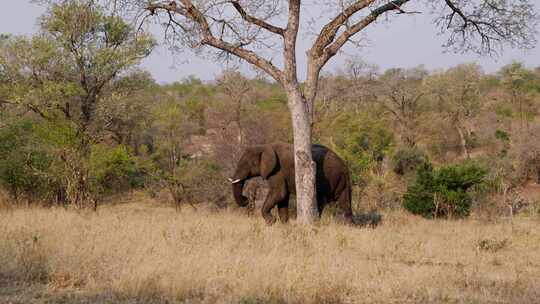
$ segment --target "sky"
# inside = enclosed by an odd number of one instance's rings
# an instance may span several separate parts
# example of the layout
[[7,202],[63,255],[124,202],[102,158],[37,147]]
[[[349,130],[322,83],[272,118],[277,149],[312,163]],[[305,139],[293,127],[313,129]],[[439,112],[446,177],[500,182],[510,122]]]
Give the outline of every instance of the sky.
[[[423,65],[430,70],[450,67],[461,63],[476,62],[480,64],[486,72],[494,72],[501,67],[514,61],[519,61],[530,67],[540,67],[540,42],[534,49],[525,51],[505,48],[503,54],[495,58],[491,57],[482,57],[472,54],[457,54],[445,52],[441,46],[445,41],[445,37],[437,34],[437,29],[431,23],[433,17],[423,14],[403,14],[389,22],[378,23],[368,29],[364,36],[367,40],[367,46],[360,49],[349,47],[330,61],[325,70],[333,72],[343,67],[344,60],[353,56],[360,57],[367,62],[378,65],[382,70],[389,68],[401,67],[405,68]],[[164,46],[160,46],[143,63],[143,68],[151,72],[154,78],[161,83],[168,83],[181,80],[192,75],[204,80],[213,80],[226,66],[222,63],[217,63],[209,59],[200,58],[191,52],[173,53]],[[37,19],[44,11],[43,7],[32,3],[28,0],[0,0],[2,7],[0,11],[0,33],[19,35],[30,35],[38,30]],[[301,35],[298,48],[300,79],[304,78],[302,73],[305,69],[305,59],[304,52],[308,45],[309,38]],[[241,70],[249,74],[253,71],[246,66],[242,66]],[[307,10],[307,14],[315,17],[321,13]],[[540,0],[532,0],[535,6],[540,10]],[[162,39],[160,30],[154,30],[157,34],[158,42]]]

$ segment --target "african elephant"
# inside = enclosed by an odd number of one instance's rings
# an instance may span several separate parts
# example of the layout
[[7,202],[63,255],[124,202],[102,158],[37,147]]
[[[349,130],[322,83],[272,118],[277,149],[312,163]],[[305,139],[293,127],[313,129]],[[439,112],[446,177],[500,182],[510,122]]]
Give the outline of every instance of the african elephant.
[[[248,199],[241,194],[246,180],[260,176],[269,182],[269,191],[262,208],[262,215],[269,226],[276,221],[270,211],[277,205],[280,219],[285,224],[288,220],[288,206],[290,194],[295,194],[295,179],[293,149],[293,145],[282,143],[247,147],[239,160],[235,173],[231,179],[233,194],[238,205],[245,207],[248,203]],[[351,194],[351,184],[348,170],[343,160],[338,157],[334,152],[322,145],[312,145],[312,152],[313,158],[316,163],[316,176],[317,206],[320,215],[327,204],[336,201],[342,218],[346,223],[352,223]]]

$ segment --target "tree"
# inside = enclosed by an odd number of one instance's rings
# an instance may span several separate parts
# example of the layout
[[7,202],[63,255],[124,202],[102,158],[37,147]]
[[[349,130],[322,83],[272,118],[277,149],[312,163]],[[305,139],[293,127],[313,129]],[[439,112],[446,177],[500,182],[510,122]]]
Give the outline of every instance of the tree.
[[347,76],[354,80],[364,79],[373,80],[377,76],[379,67],[376,65],[369,63],[365,61],[361,58],[357,56],[352,56],[354,57],[348,58],[345,62],[345,71]]
[[526,125],[528,132],[529,125],[528,121],[536,114],[536,108],[534,104],[534,94],[540,92],[540,87],[535,82],[536,78],[533,71],[528,70],[520,63],[515,62],[504,67],[500,70],[501,82],[507,93],[509,98],[509,102],[513,105],[517,105],[520,124],[520,132],[522,136]]
[[68,195],[70,202],[79,206],[92,200],[89,189],[90,185],[89,177],[91,148],[102,140],[102,131],[107,128],[100,124],[104,120],[98,119],[97,110],[115,91],[112,83],[129,75],[130,70],[140,63],[142,59],[149,55],[155,43],[151,36],[138,32],[118,16],[107,15],[102,7],[90,0],[66,0],[49,6],[47,12],[40,20],[41,32],[31,38],[21,37],[2,38],[0,45],[0,77],[6,77],[0,84],[0,93],[5,101],[34,114],[56,131],[55,146],[51,153],[65,163]]
[[157,93],[159,92],[159,88],[148,72],[136,70],[123,77],[113,80],[104,92],[102,101],[98,106],[96,112],[96,120],[95,124],[101,129],[99,133],[108,133],[117,144],[124,145],[131,148],[135,155],[139,155],[144,152],[146,145],[146,151],[151,145],[150,135],[151,113],[151,108],[160,97]]
[[[328,8],[339,8],[318,33],[311,47],[307,52],[307,62],[306,81],[302,86],[298,78],[297,53],[297,43],[302,15],[307,6],[317,5],[311,1],[291,0],[223,1],[219,0],[201,1],[189,0],[157,1],[131,0],[143,5],[150,14],[163,16],[167,21],[165,25],[167,35],[178,48],[179,44],[200,50],[206,47],[219,51],[219,58],[237,57],[262,70],[280,84],[286,92],[292,121],[295,153],[296,183],[299,223],[313,222],[316,213],[315,180],[315,169],[311,153],[311,135],[313,109],[322,68],[356,35],[390,12],[406,15],[405,4],[423,4],[437,15],[435,22],[449,37],[446,47],[454,50],[473,51],[483,54],[495,53],[503,43],[521,47],[532,47],[534,43],[533,35],[538,19],[530,1],[487,0],[479,1],[450,0],[430,1],[398,0],[391,1],[385,0],[327,1]],[[267,57],[269,47],[275,47],[282,55],[280,59],[281,67]],[[281,20],[286,20],[286,24],[276,25]]]
[[453,127],[457,131],[460,141],[460,145],[463,154],[466,158],[470,158],[468,144],[471,139],[473,132],[471,125],[472,119],[477,116],[482,107],[481,100],[480,84],[483,74],[480,66],[473,64],[463,64],[458,66],[431,76],[427,81],[430,92],[434,95],[438,109],[448,121],[449,125]]
[[152,157],[158,178],[168,190],[178,211],[185,196],[187,186],[184,181],[185,175],[185,171],[187,171],[188,161],[186,155],[183,150],[190,137],[198,132],[200,127],[197,122],[190,118],[186,109],[186,105],[180,103],[174,99],[170,99],[156,106],[153,116],[155,120],[153,125],[155,146],[156,150]]
[[423,119],[422,114],[425,112],[426,106],[424,101],[426,93],[423,87],[424,80],[429,73],[424,69],[420,67],[411,69],[391,69],[385,72],[379,79],[381,86],[381,94],[378,94],[381,106],[396,122],[400,131],[401,139],[407,147],[411,148],[416,146],[418,139],[418,130],[421,120]]
[[232,70],[228,70],[218,76],[217,81],[219,88],[229,96],[234,105],[234,116],[232,120],[227,122],[229,123],[236,122],[239,132],[238,137],[238,155],[243,147],[245,141],[242,121],[243,109],[243,102],[252,85],[247,78],[246,78],[239,72]]

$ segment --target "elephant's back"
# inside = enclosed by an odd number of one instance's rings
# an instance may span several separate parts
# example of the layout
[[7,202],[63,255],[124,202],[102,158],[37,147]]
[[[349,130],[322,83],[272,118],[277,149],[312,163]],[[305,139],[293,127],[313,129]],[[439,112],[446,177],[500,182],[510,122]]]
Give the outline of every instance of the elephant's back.
[[339,195],[349,184],[349,174],[348,169],[344,161],[332,150],[322,145],[313,145],[312,154],[313,152],[313,158],[317,165],[317,188],[321,190],[322,194],[326,194],[330,200],[336,199]]
[[315,144],[317,145],[313,145],[312,152],[314,161],[318,164],[324,164],[327,170],[331,170],[329,169],[337,170],[344,173],[347,173],[347,167],[344,161],[333,151],[327,147],[319,144]]
[[[316,163],[318,168],[322,169],[326,172],[331,173],[330,171],[335,171],[341,173],[348,173],[347,167],[344,161],[333,151],[327,147],[323,145],[319,144],[312,144],[312,155],[313,159]],[[273,146],[276,151],[279,151],[278,155],[282,164],[286,164],[288,168],[289,166],[294,169],[294,148],[292,144],[280,143],[275,143]]]

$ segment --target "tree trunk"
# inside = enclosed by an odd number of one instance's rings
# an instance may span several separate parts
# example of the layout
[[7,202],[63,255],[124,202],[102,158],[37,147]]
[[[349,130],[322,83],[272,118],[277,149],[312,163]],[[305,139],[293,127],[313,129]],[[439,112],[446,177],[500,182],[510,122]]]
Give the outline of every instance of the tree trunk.
[[298,88],[292,88],[287,90],[289,108],[292,116],[295,160],[296,195],[297,205],[297,222],[301,224],[310,224],[314,222],[317,216],[317,204],[315,186],[315,174],[316,166],[312,159],[311,140],[311,128],[308,104]]
[[467,159],[471,158],[470,157],[469,151],[468,151],[466,138],[464,133],[458,124],[456,124],[456,129],[459,135],[460,139],[460,143],[462,150],[463,153],[466,158]]
[[414,148],[416,145],[416,139],[414,133],[409,126],[405,123],[400,123],[402,130],[402,134],[404,134],[405,140],[404,140],[406,145],[411,148]]
[[238,126],[239,131],[238,140],[238,147],[240,150],[243,149],[244,139],[244,134],[241,122],[242,106],[242,101],[240,96],[237,101],[236,116],[236,122]]

